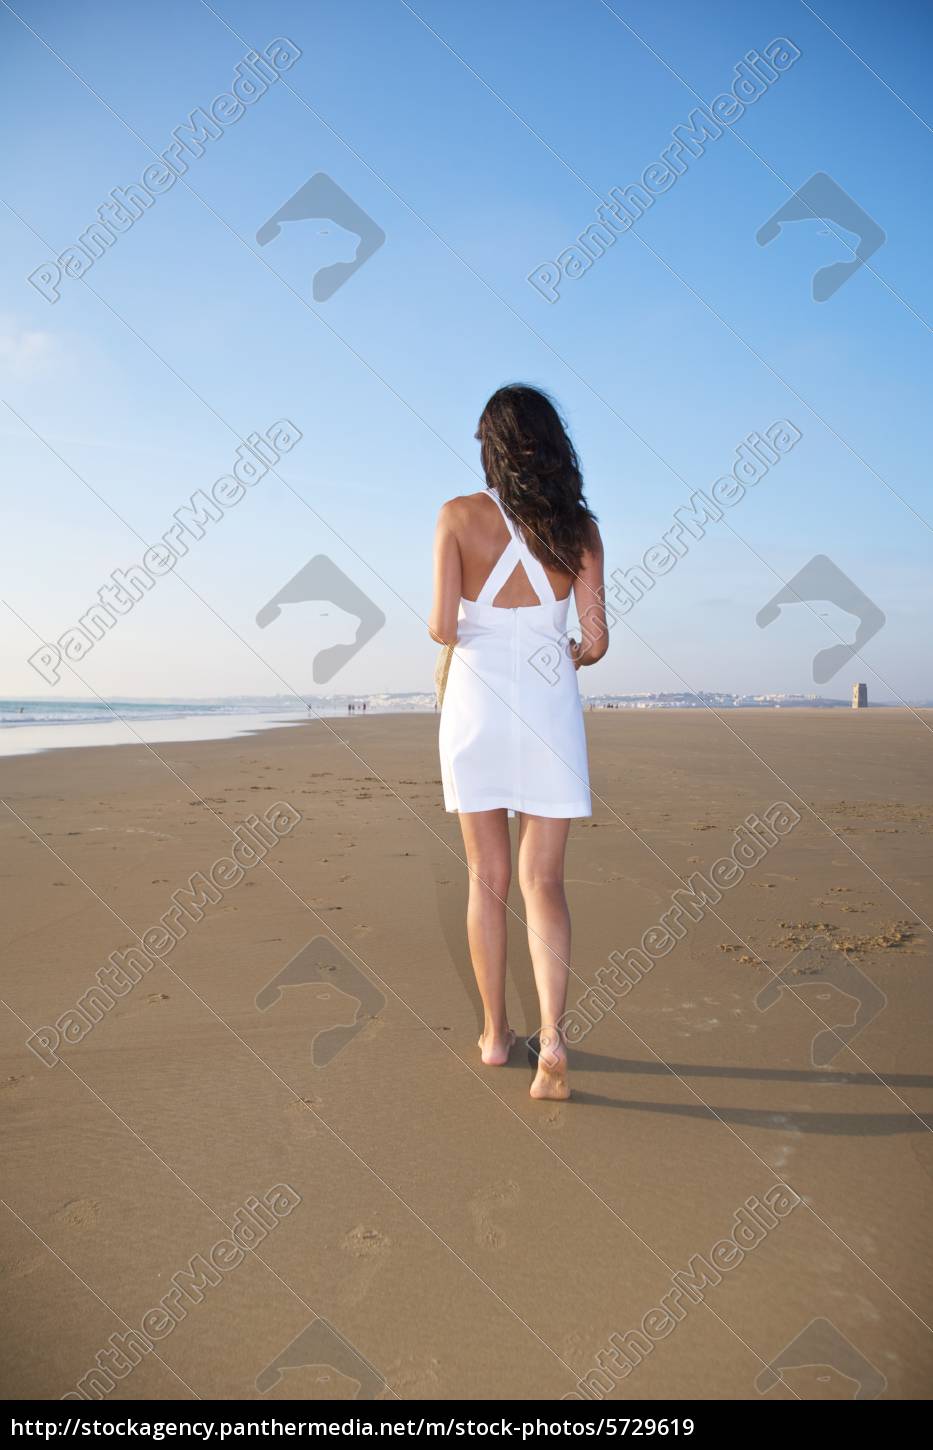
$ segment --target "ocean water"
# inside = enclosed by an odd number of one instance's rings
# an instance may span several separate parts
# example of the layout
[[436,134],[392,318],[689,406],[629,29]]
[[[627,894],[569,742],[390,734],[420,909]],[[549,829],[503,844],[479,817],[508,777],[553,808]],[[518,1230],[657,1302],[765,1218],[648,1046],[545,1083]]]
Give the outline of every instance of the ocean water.
[[378,694],[363,696],[309,696],[304,707],[293,697],[240,697],[206,700],[176,699],[154,700],[58,700],[47,697],[41,700],[0,700],[0,756],[30,754],[49,749],[102,745],[226,739],[264,729],[289,726],[309,719],[346,717],[350,713],[362,713],[360,708],[365,700],[367,715],[406,712],[433,712],[434,693],[428,694]]

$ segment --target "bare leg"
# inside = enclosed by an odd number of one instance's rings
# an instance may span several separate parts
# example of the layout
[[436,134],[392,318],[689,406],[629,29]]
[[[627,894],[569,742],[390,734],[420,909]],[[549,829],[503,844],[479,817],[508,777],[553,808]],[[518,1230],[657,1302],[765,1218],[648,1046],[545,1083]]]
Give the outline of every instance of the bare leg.
[[503,1065],[515,1040],[507,1020],[505,994],[506,966],[506,903],[511,875],[511,853],[507,813],[504,809],[461,813],[459,817],[470,875],[467,920],[468,939],[473,967],[484,1008],[484,1030],[479,1042],[484,1065]]
[[564,887],[564,859],[570,820],[523,815],[520,824],[518,860],[519,880],[525,905],[529,944],[541,1012],[540,1045],[537,1074],[530,1090],[532,1097],[563,1100],[569,1097],[566,1049],[558,1026],[565,1010],[571,946],[571,925]]

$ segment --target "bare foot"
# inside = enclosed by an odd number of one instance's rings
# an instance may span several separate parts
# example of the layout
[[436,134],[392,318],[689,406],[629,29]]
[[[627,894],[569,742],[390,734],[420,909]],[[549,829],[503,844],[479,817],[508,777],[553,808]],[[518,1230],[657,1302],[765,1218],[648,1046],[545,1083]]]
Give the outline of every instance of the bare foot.
[[478,1040],[483,1064],[499,1066],[506,1064],[512,1047],[516,1040],[515,1032],[508,1027],[504,1035],[497,1035],[491,1032],[484,1032]]
[[570,1098],[571,1092],[567,1079],[567,1059],[566,1048],[558,1031],[554,1028],[542,1028],[538,1036],[537,1073],[530,1089],[531,1098],[538,1100],[553,1100],[564,1101]]

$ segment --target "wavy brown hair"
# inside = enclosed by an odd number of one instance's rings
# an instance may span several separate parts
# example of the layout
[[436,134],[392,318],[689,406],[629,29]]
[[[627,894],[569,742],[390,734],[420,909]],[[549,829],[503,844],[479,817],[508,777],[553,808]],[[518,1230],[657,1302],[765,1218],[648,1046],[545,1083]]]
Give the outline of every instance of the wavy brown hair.
[[554,402],[542,391],[525,384],[509,384],[493,393],[482,412],[477,431],[487,486],[495,489],[509,516],[513,519],[533,556],[546,566],[577,574],[596,518],[586,503],[576,451]]

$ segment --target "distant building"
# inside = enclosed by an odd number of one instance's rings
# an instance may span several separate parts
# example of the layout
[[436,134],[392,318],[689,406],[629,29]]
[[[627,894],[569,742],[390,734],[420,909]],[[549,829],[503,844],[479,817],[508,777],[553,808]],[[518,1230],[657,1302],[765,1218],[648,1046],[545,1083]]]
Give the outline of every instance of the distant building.
[[852,709],[859,709],[867,708],[868,704],[867,689],[867,684],[863,683],[855,683],[852,688]]

